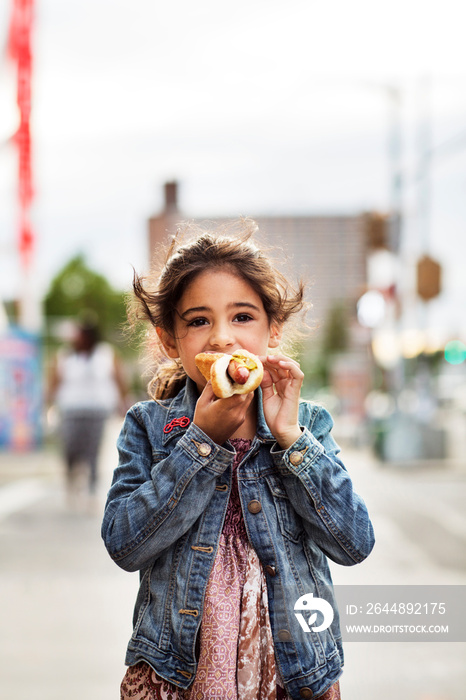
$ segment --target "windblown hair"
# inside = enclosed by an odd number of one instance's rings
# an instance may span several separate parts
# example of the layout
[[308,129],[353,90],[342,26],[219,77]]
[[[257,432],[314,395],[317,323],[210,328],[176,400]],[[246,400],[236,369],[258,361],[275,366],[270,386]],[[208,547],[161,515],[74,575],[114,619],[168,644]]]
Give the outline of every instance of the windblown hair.
[[[165,355],[155,329],[159,327],[174,337],[176,310],[184,292],[199,274],[209,270],[225,269],[236,274],[248,283],[261,299],[270,324],[283,325],[305,308],[304,285],[301,281],[294,290],[284,275],[275,268],[270,259],[256,245],[252,239],[258,228],[254,221],[242,218],[239,222],[217,227],[212,232],[192,223],[181,224],[166,251],[158,250],[153,258],[160,262],[147,277],[134,274],[133,285],[134,294],[129,307],[129,317],[133,325],[142,320],[151,323],[144,339],[152,376],[148,386],[148,393],[154,400],[174,397],[186,381],[186,374],[179,360],[169,360]],[[292,334],[293,338],[299,335],[298,331]]]

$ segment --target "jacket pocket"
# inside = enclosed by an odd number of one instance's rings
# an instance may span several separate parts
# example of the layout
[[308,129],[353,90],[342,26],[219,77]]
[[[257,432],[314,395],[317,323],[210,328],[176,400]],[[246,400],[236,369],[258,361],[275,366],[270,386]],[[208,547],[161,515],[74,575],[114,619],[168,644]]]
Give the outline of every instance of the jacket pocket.
[[292,506],[289,498],[279,478],[271,476],[267,476],[266,479],[272,498],[277,515],[278,520],[281,533],[289,539],[296,543],[300,540],[303,530],[301,519]]

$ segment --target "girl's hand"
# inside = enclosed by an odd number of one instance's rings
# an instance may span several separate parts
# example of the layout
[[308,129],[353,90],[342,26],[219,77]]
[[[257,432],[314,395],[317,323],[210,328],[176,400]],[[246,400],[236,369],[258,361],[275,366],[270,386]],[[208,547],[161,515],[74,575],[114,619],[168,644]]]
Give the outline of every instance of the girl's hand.
[[220,399],[216,397],[212,389],[212,384],[208,382],[197,402],[195,411],[193,421],[199,428],[215,442],[220,445],[227,441],[244,423],[248,409],[254,397],[254,392],[242,395],[234,395],[225,399]]
[[263,405],[264,415],[269,428],[282,449],[288,449],[302,434],[298,421],[299,401],[304,375],[297,361],[280,354],[260,358],[264,366],[264,377],[261,384],[263,395]]

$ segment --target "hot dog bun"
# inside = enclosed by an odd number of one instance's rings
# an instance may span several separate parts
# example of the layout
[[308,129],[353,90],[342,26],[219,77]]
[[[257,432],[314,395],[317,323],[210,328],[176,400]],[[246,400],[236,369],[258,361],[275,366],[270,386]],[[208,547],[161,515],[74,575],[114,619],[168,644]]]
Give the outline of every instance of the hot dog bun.
[[224,357],[224,353],[212,353],[206,352],[204,353],[200,353],[195,356],[195,362],[197,367],[206,380],[210,381],[211,369],[214,363],[218,360]]
[[[199,353],[195,358],[196,365],[201,373],[206,379],[211,381],[214,394],[219,398],[227,398],[235,394],[244,394],[252,392],[258,387],[262,380],[263,376],[263,366],[259,358],[255,355],[244,349],[240,349],[231,354],[217,353]],[[236,383],[230,376],[228,372],[228,368],[232,358],[244,365],[249,371],[249,377],[245,383]]]

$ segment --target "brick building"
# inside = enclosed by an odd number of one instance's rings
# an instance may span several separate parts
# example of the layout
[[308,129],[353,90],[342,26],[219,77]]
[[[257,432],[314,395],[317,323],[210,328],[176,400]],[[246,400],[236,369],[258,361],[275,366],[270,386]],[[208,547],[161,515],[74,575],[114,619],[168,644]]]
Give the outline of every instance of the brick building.
[[[259,226],[260,238],[267,247],[272,247],[272,253],[279,265],[283,261],[282,271],[297,278],[302,276],[309,284],[309,299],[312,304],[310,320],[316,331],[316,337],[335,304],[344,303],[350,316],[355,312],[357,301],[367,287],[366,271],[369,240],[367,234],[367,214],[358,215],[308,216],[252,216]],[[165,184],[165,207],[161,212],[149,219],[149,260],[158,243],[164,242],[169,234],[174,232],[177,224],[185,218],[178,208],[176,182]],[[229,219],[215,218],[221,224]],[[199,222],[204,219],[194,219]]]

